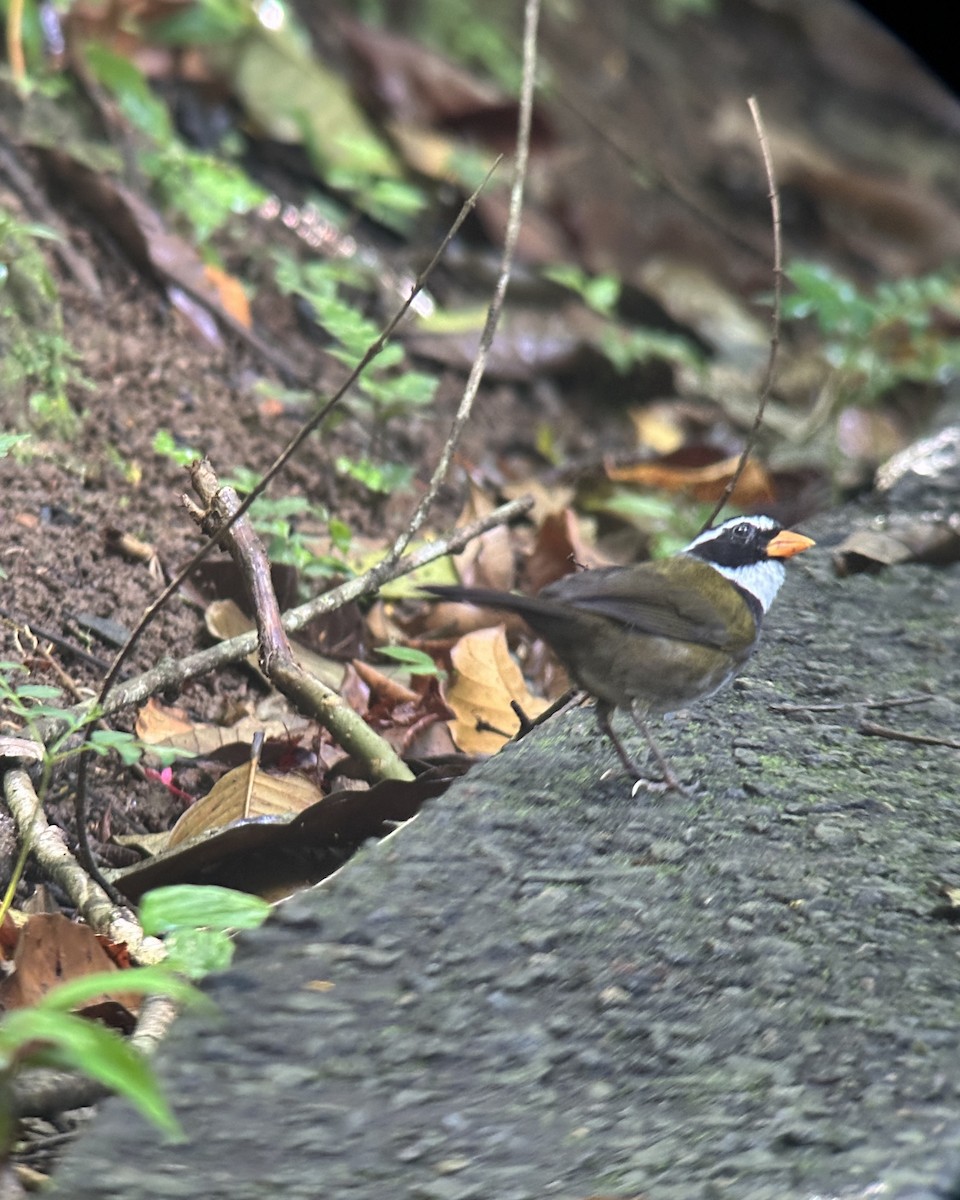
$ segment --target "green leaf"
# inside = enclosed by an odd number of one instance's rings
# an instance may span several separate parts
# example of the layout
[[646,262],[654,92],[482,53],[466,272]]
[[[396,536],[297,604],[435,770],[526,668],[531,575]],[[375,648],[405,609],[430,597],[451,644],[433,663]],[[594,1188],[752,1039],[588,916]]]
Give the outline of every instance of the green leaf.
[[19,697],[31,699],[59,699],[62,695],[62,690],[52,685],[34,684],[24,684],[16,689]]
[[190,447],[186,447],[177,442],[170,431],[163,429],[158,429],[153,440],[153,447],[154,452],[173,461],[181,467],[188,467],[193,461],[202,457],[201,451]]
[[232,92],[252,122],[278,141],[304,144],[313,161],[326,179],[335,171],[360,175],[365,181],[372,177],[400,177],[402,167],[388,144],[381,139],[354,98],[353,91],[343,78],[315,59],[288,28],[273,31],[256,24],[244,36],[222,47],[223,66],[229,76]]
[[413,468],[400,464],[389,463],[379,464],[367,459],[352,460],[340,455],[336,460],[336,470],[355,479],[373,492],[388,494],[404,489],[408,486],[413,476]]
[[211,928],[220,930],[258,927],[271,912],[271,906],[265,901],[253,895],[217,886],[174,885],[154,889],[146,893],[141,901],[139,915],[142,926],[147,933],[158,934],[190,929]]
[[328,531],[334,547],[342,553],[346,553],[350,548],[352,541],[352,529],[343,521],[334,517],[328,521]]
[[96,1022],[38,1005],[7,1014],[0,1023],[0,1062],[11,1064],[23,1049],[33,1043],[40,1042],[21,1061],[61,1069],[78,1071],[128,1098],[145,1117],[173,1137],[182,1139],[183,1132],[161,1091],[153,1071],[144,1056],[111,1030]]
[[9,454],[11,450],[19,444],[24,443],[30,440],[30,434],[22,434],[0,433],[0,458],[4,457]]
[[211,1007],[210,1002],[189,983],[181,979],[165,966],[131,968],[123,971],[105,971],[79,977],[59,985],[46,994],[33,1008],[60,1013],[69,1012],[106,992],[119,990],[145,995],[163,995],[181,1003]]
[[129,57],[116,54],[102,43],[87,42],[84,52],[85,60],[98,80],[115,96],[122,112],[134,127],[144,133],[159,145],[168,145],[174,138],[173,128],[167,107],[151,90],[145,78]]
[[152,41],[159,41],[174,45],[196,45],[215,44],[236,37],[256,22],[254,7],[248,0],[202,0],[204,2],[181,8],[165,20],[150,23],[150,37]]
[[408,371],[393,378],[382,380],[365,379],[361,383],[362,390],[385,409],[398,411],[431,403],[434,398],[438,384],[438,378],[419,372]]
[[113,752],[117,754],[125,765],[133,765],[140,761],[144,751],[144,745],[133,735],[126,731],[109,730],[96,730],[91,733],[88,743],[96,753],[107,754]]
[[154,183],[165,204],[182,214],[191,223],[199,243],[206,243],[233,215],[247,213],[267,198],[265,190],[250,180],[244,171],[232,163],[212,155],[189,149],[176,140],[161,147],[155,152],[142,155],[141,164]]
[[612,324],[600,332],[596,341],[597,347],[620,373],[624,373],[634,366],[656,358],[695,369],[702,369],[703,361],[702,356],[692,343],[683,337],[646,329],[628,330],[619,325]]
[[559,264],[544,269],[545,277],[578,294],[592,309],[605,316],[611,315],[619,300],[622,286],[619,278],[611,274],[592,276],[575,266],[566,264]]
[[234,942],[227,933],[216,929],[184,929],[168,935],[165,940],[167,955],[166,964],[193,979],[200,979],[213,971],[222,970],[229,966],[235,951]]
[[424,675],[439,676],[445,674],[428,654],[423,651],[413,647],[396,645],[378,647],[378,653],[407,667],[411,675],[420,674]]

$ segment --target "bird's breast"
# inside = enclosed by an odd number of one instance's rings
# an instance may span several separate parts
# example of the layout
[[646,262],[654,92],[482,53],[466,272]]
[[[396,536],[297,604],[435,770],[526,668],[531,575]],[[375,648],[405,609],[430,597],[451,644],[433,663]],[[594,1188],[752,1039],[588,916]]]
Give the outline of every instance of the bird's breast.
[[620,644],[609,653],[602,650],[576,657],[576,661],[568,661],[567,666],[579,686],[613,706],[621,706],[634,701],[651,713],[670,712],[709,696],[721,688],[735,676],[749,656],[752,644],[736,653],[692,643],[640,634],[621,633]]

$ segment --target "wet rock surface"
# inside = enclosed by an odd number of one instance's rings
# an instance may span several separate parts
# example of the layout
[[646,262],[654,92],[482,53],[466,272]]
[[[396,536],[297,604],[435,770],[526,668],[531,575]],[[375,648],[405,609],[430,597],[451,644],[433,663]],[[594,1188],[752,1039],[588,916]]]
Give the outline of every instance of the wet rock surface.
[[[219,1011],[184,1018],[159,1056],[159,1070],[188,1136],[185,1145],[163,1145],[121,1101],[110,1101],[62,1166],[53,1195],[86,1198],[404,1196],[435,1200],[648,1195],[659,1200],[779,1200],[830,1195],[948,1196],[960,1146],[960,1055],[957,1032],[958,926],[938,910],[940,885],[957,883],[958,751],[858,732],[858,718],[954,739],[960,724],[960,570],[911,567],[838,580],[831,573],[828,548],[857,518],[810,527],[821,546],[796,563],[743,680],[725,695],[665,724],[661,743],[694,796],[631,794],[586,710],[565,714],[471,774],[395,836],[363,852],[334,881],[285,903],[266,927],[242,938],[235,966],[206,985]],[[854,705],[907,695],[930,696],[916,705],[858,712]],[[774,704],[811,705],[804,711],[774,711]]]

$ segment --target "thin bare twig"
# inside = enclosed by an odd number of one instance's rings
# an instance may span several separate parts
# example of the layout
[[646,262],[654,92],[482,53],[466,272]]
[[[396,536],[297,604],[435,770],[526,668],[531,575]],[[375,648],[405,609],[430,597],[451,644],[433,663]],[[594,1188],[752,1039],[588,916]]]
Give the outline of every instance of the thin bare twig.
[[478,347],[451,430],[425,493],[415,509],[407,526],[395,541],[386,558],[387,562],[396,561],[423,524],[449,471],[455,450],[469,417],[486,368],[489,353],[502,310],[509,281],[522,218],[523,196],[528,164],[537,56],[537,34],[540,0],[526,0],[523,45],[523,71],[519,105],[517,139],[508,215],[500,268],[494,292],[489,304]]
[[880,725],[870,721],[862,720],[857,724],[857,730],[862,734],[921,745],[937,746],[960,750],[960,741],[919,733],[901,730],[891,727]]
[[517,701],[511,700],[510,705],[518,719],[520,723],[519,729],[512,737],[512,741],[520,741],[536,728],[577,700],[578,696],[582,699],[585,694],[574,688],[570,688],[554,701],[541,713],[534,718],[529,718]]
[[735,471],[701,531],[711,526],[730,498],[744,470],[763,420],[765,410],[773,385],[780,339],[782,296],[782,231],[780,201],[769,144],[756,97],[749,97],[747,103],[756,129],[768,185],[768,198],[770,202],[773,232],[774,258],[774,292],[771,316],[771,331],[769,356],[759,395],[757,411]]
[[902,707],[931,702],[935,697],[929,694],[874,700],[849,701],[813,704],[772,704],[767,707],[771,711],[789,715],[806,714],[875,708]]
[[20,767],[7,771],[4,777],[4,798],[17,826],[21,838],[27,845],[45,875],[63,887],[87,923],[97,932],[109,937],[113,942],[125,942],[133,956],[141,963],[157,963],[165,957],[162,944],[157,938],[147,937],[122,898],[119,907],[114,898],[114,888],[103,889],[91,879],[67,848],[62,830],[46,822],[42,806],[27,772]]

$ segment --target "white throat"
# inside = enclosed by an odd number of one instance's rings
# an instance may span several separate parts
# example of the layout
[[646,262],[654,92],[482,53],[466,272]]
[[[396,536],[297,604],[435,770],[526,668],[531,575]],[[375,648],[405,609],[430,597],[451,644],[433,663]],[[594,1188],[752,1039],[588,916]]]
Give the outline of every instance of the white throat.
[[755,597],[764,613],[768,611],[784,581],[786,572],[782,562],[772,558],[751,565],[735,567],[721,566],[714,563],[709,564],[716,571]]

